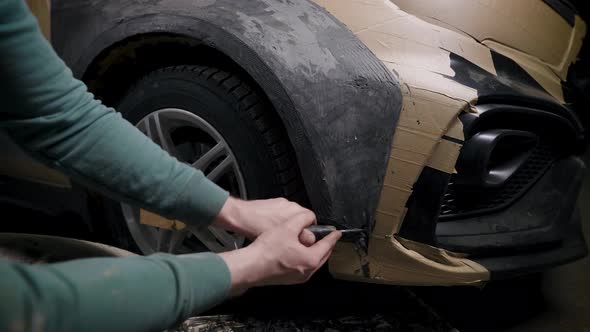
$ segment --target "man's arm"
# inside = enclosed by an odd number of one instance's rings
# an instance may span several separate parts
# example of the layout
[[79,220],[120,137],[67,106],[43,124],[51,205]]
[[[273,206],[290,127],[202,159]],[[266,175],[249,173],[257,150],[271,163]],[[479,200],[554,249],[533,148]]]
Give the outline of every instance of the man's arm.
[[[89,93],[83,83],[73,78],[71,72],[53,50],[42,35],[34,18],[22,0],[5,0],[0,3],[0,99],[2,103],[0,110],[0,129],[5,129],[15,141],[32,155],[53,167],[61,170],[76,180],[117,200],[141,207],[172,219],[177,219],[190,224],[202,226],[212,222],[217,226],[236,231],[253,239],[265,230],[282,223],[292,214],[307,210],[296,204],[283,199],[248,202],[227,198],[229,194],[207,179],[202,172],[177,161],[150,140],[113,110],[104,106]],[[313,235],[306,233],[306,239],[313,239]]]
[[313,245],[313,235],[303,229],[316,221],[312,212],[285,200],[262,201],[245,203],[233,199],[227,200],[228,194],[204,177],[202,173],[176,161],[111,109],[105,107],[88,93],[84,84],[74,79],[71,73],[42,36],[35,21],[22,0],[1,0],[0,8],[0,126],[31,154],[82,182],[115,198],[191,224],[206,225],[215,218],[215,224],[255,237],[263,233],[251,246],[220,255],[208,254],[84,260],[48,266],[31,267],[0,262],[0,330],[21,330],[62,331],[70,330],[131,331],[157,330],[167,327],[194,312],[202,311],[222,300],[229,292],[236,294],[248,288],[268,284],[300,283],[306,280],[325,262],[340,235],[337,231]]
[[37,158],[77,180],[116,199],[156,212],[166,217],[200,225],[208,224],[217,215],[229,194],[206,178],[201,172],[175,160],[112,109],[105,107],[88,92],[85,85],[72,77],[72,73],[59,58],[40,32],[36,21],[23,0],[5,0],[0,2],[0,99],[3,105],[0,111],[0,126],[20,145]]
[[100,258],[73,261],[59,264],[31,266],[0,260],[0,289],[2,294],[0,304],[0,331],[161,331],[181,322],[192,314],[206,310],[219,303],[225,298],[230,288],[230,275],[226,263],[216,254],[205,253],[180,256],[161,254],[148,257]]
[[0,261],[0,331],[127,331],[160,331],[173,326],[193,314],[202,312],[223,300],[228,294],[237,295],[252,287],[268,285],[303,283],[327,261],[341,233],[335,232],[309,247],[299,242],[299,237],[304,229],[315,222],[315,216],[310,211],[293,216],[289,221],[262,234],[248,247],[218,255],[207,253],[176,256],[161,254],[147,257],[99,258],[73,261],[59,264],[34,266]]

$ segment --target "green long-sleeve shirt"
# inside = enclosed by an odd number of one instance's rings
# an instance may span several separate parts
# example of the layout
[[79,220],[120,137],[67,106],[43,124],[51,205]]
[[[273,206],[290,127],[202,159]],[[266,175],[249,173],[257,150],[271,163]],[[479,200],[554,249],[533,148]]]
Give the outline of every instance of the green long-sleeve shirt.
[[[83,83],[76,80],[42,35],[36,21],[23,0],[0,0],[0,128],[8,133],[14,141],[39,160],[62,171],[77,181],[117,199],[190,224],[206,225],[216,215],[229,195],[211,182],[200,172],[175,160],[148,139],[112,109],[105,107],[89,93]],[[166,255],[113,259],[95,259],[40,266],[27,266],[0,260],[0,331],[46,330],[51,331],[132,331],[161,330],[193,313],[204,310],[221,301],[229,289],[230,277],[228,268],[219,256],[212,254],[197,254],[181,257]]]

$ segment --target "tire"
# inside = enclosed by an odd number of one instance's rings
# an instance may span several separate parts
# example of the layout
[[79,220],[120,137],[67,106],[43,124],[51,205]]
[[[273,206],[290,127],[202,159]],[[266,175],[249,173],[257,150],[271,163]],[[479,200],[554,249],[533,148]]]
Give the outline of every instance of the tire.
[[[181,109],[196,115],[207,122],[221,134],[233,152],[245,184],[247,199],[258,199],[276,197],[285,197],[305,204],[303,187],[293,150],[280,120],[265,98],[245,80],[235,74],[212,67],[202,66],[176,66],[155,70],[138,81],[119,102],[117,109],[127,120],[136,125],[152,112],[164,109]],[[134,241],[121,210],[121,204],[110,201],[105,204],[106,220],[106,233],[111,243],[124,249],[145,254]],[[193,251],[205,251],[203,246]],[[233,194],[232,189],[224,188]]]

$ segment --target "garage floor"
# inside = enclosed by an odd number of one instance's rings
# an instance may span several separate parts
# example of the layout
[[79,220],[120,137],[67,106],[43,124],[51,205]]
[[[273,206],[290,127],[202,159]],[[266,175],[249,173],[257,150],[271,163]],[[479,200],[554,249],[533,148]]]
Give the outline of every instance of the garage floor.
[[[266,288],[251,291],[241,298],[231,301],[199,318],[194,319],[179,330],[188,332],[217,331],[438,331],[444,332],[459,331],[506,331],[510,332],[533,331],[590,332],[590,257],[583,260],[551,270],[541,277],[532,277],[489,285],[483,290],[471,288],[450,288],[430,287],[414,288],[359,284],[332,280],[324,271],[309,284],[301,286]],[[0,204],[2,211],[12,210],[22,216],[19,225],[30,222],[26,227],[39,227],[41,233],[55,233],[55,224],[67,225],[65,235],[83,237],[88,235],[74,233],[77,222],[73,216],[57,223],[53,218],[34,212]],[[580,200],[586,238],[590,240],[590,176],[586,178]],[[0,228],[4,231],[16,231],[15,224],[3,223]],[[585,159],[590,166],[590,152]]]

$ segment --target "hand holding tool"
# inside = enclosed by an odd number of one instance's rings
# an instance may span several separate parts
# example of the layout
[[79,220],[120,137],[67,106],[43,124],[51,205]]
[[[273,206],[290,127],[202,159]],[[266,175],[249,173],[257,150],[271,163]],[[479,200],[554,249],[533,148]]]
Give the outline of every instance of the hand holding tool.
[[350,229],[338,230],[335,226],[323,225],[312,225],[312,226],[305,228],[310,231],[314,234],[316,241],[320,240],[332,232],[337,231],[339,231],[343,233],[343,237],[349,234],[361,234],[365,231],[361,229]]

